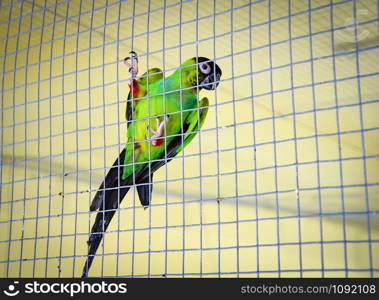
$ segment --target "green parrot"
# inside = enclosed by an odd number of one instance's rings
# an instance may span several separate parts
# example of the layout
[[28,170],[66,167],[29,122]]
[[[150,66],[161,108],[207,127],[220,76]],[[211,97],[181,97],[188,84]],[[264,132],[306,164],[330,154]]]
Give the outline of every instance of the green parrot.
[[132,51],[131,56],[124,59],[124,63],[129,69],[132,78],[128,82],[130,90],[128,97],[126,113],[127,123],[127,144],[105,177],[94,198],[90,207],[91,211],[98,211],[88,242],[88,256],[83,270],[82,277],[87,277],[91,265],[104,233],[117,209],[131,186],[135,185],[142,206],[146,207],[151,203],[153,173],[172,159],[193,139],[205,120],[210,102],[205,97],[198,101],[198,94],[201,89],[214,90],[218,86],[222,72],[219,66],[210,59],[203,57],[195,57],[187,60],[169,76],[164,79],[162,70],[155,68],[150,69],[137,80],[136,76],[138,72],[138,61],[137,54]]

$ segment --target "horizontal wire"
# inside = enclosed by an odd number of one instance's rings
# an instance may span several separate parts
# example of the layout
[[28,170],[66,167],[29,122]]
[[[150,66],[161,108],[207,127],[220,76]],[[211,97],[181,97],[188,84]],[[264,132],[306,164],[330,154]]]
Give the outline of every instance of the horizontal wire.
[[[158,53],[168,50],[170,50],[189,45],[195,44],[206,41],[226,36],[232,34],[244,31],[250,29],[250,25],[233,31],[228,31],[224,33],[217,35],[201,39],[195,42],[189,42],[179,45],[171,47],[165,47],[165,48],[147,53],[142,53],[138,55],[141,57]],[[102,47],[104,45],[98,45],[62,55],[62,56],[53,57],[49,59],[43,60],[39,62],[20,67],[13,70],[7,71],[1,74],[13,73],[12,72],[16,71],[47,62],[52,62],[52,61],[64,58],[68,56],[75,55],[78,53],[85,52]],[[294,40],[320,34],[353,28],[354,24],[347,24],[344,26],[338,27],[311,33],[307,35],[300,36],[291,38]],[[113,64],[118,63],[118,60],[93,67],[79,70],[79,72],[83,71],[87,71],[90,69],[94,69]],[[282,20],[294,16],[308,12],[308,10],[298,12],[290,16],[286,16],[271,20],[273,22]],[[379,19],[373,19],[362,22],[356,24],[361,26],[373,23],[378,21]],[[270,24],[269,21],[259,23],[251,25],[252,28]],[[285,40],[271,43],[271,45],[275,45],[283,43],[290,40]],[[104,47],[115,42],[116,41],[105,43]],[[196,19],[191,19],[193,20],[187,21],[189,23],[197,21]],[[154,31],[150,31],[143,34],[149,34],[154,33]],[[209,18],[214,15],[209,15],[201,18]],[[23,50],[16,50],[12,55],[18,52],[23,51]],[[47,43],[58,40],[55,38],[54,40],[49,40]],[[179,26],[179,24],[168,26],[168,27]],[[238,8],[249,6],[248,5],[244,5]],[[38,44],[33,47],[41,46],[41,44]],[[65,75],[74,73],[75,72],[70,72]],[[321,8],[319,7],[314,9],[316,10]],[[340,3],[347,2],[345,0]],[[230,11],[226,10],[225,13]],[[42,83],[45,80],[41,80]],[[38,82],[32,82],[33,84]],[[61,76],[65,74],[59,75]]]
[[[265,196],[277,194],[283,194],[297,192],[304,192],[318,190],[320,187],[303,187],[305,188],[293,189],[281,190],[269,192],[262,192],[253,194],[241,195],[238,196],[238,199],[243,199],[247,197],[252,197]],[[345,184],[326,186],[321,187],[322,190],[355,188],[366,187],[379,186],[379,182],[374,183],[358,184]],[[198,203],[202,201],[206,201],[210,202],[214,201],[227,200],[235,199],[235,197],[229,196],[223,196],[222,199],[218,198],[207,198],[193,200],[189,200],[185,203]],[[13,201],[13,203],[36,200],[37,199],[49,198],[52,195],[48,195],[44,196],[40,196],[21,200],[17,200]],[[187,180],[195,180],[199,179],[199,175],[195,177],[174,179],[168,179],[167,182],[173,182]],[[89,193],[89,191],[82,191],[77,193],[73,192],[69,192],[60,195],[58,194],[54,195],[58,197],[67,196],[81,194],[85,193]],[[166,205],[178,205],[182,204],[182,202],[173,202]],[[218,176],[217,174],[215,175],[203,175],[203,177],[211,178]],[[245,173],[252,172],[252,170],[243,170],[238,173]],[[151,207],[156,206],[161,206],[166,204],[158,204],[150,204]],[[224,176],[230,175],[234,175],[236,173],[230,172]],[[137,208],[140,206],[134,206],[126,209],[132,209]],[[85,214],[91,214],[97,212],[82,212]],[[162,183],[166,183],[166,180],[161,182],[156,182],[156,184]],[[4,205],[10,203],[9,201],[6,203],[1,203],[0,205]],[[116,211],[117,209],[104,210],[107,211]],[[8,221],[0,221],[1,224]],[[93,192],[98,190],[94,190]]]
[[[0,110],[8,110],[23,106],[26,106],[37,102],[39,103],[43,101],[50,100],[78,93],[105,87],[118,84],[128,80],[122,80],[120,81],[111,82],[103,85],[94,86],[90,88],[79,89],[79,90],[41,99],[29,101],[12,106],[0,108]],[[327,56],[318,57],[310,59],[294,62],[291,64],[287,64],[273,67],[273,69],[279,69],[286,68],[292,65],[306,64],[314,60],[319,60],[333,58],[332,54]],[[268,72],[272,69],[268,68],[240,75],[233,78],[229,78],[217,81],[219,83],[235,79],[238,79],[254,75]],[[120,105],[120,103],[129,102],[145,98],[146,97],[142,97],[129,100],[123,100],[105,104],[105,107],[116,105]],[[63,114],[57,114],[45,117],[39,119],[43,120],[60,117],[66,115],[75,114],[75,111],[70,111]],[[32,119],[34,120],[29,120],[2,127],[3,128],[10,128],[19,125],[27,124],[38,121],[38,119]],[[99,105],[88,108],[79,109],[78,112],[82,112],[90,110],[94,110],[103,108],[103,105]],[[368,51],[379,48],[379,45],[370,47],[362,48],[360,52]],[[355,51],[351,51],[349,52],[344,52],[336,54],[335,56],[347,56],[355,53]],[[375,72],[375,73],[360,75],[364,77],[375,76],[379,74],[379,72]],[[337,82],[355,78],[355,76],[351,77],[336,79]],[[235,52],[234,55],[241,55],[251,51],[249,50],[239,52]],[[299,89],[312,85],[310,84],[305,85],[295,86],[294,89]],[[158,93],[149,95],[146,98],[162,95],[167,93]],[[156,74],[160,74],[160,72],[156,73],[151,73],[147,75],[140,76],[139,78],[142,78]],[[261,97],[272,93],[256,94],[254,97]],[[330,81],[325,81],[315,84],[324,84],[328,82],[335,82],[335,80],[328,80]],[[275,93],[286,91],[286,89],[272,91]],[[260,49],[266,47],[266,45],[254,49]],[[186,90],[192,88],[183,88],[180,90]],[[174,90],[169,93],[180,91],[178,90]],[[225,59],[225,56],[218,59]],[[177,70],[176,68],[171,70]]]
[[[63,0],[65,1],[55,3],[50,6],[43,7],[39,10],[32,10],[24,14],[23,15],[21,11],[21,15],[11,18],[6,21],[0,22],[0,26],[2,24],[6,24],[23,18],[29,16],[31,16],[44,11],[45,10],[47,10],[68,2],[70,0]],[[6,38],[1,38],[0,41],[12,38],[24,33],[28,33],[26,32],[21,32],[21,33],[10,36]],[[28,3],[30,1],[20,0],[13,1],[11,2],[24,2]],[[12,5],[7,5],[5,6],[0,6],[2,8],[7,7]],[[44,28],[41,26],[37,28],[40,29]],[[33,3],[29,3],[32,7],[33,5]],[[50,25],[52,24],[47,24]]]
[[[279,273],[279,270],[262,270],[240,271],[237,273],[236,271],[224,272],[226,271],[220,272],[196,272],[176,273],[172,273],[168,272],[162,276],[162,271],[157,274],[151,274],[150,276],[154,278],[171,277],[177,277],[190,276],[188,277],[202,276],[204,277],[209,276],[216,277],[214,276],[220,277],[221,275],[225,276],[236,275],[248,275],[253,274],[257,275],[261,274],[270,274]],[[307,268],[305,269],[281,269],[280,273],[315,272],[322,272],[323,270],[326,272],[340,272],[345,271],[345,269],[337,268],[327,268],[321,269],[313,268],[315,269]],[[355,268],[351,268],[348,272],[367,272],[372,270],[376,272],[379,271],[377,268],[373,269],[367,269],[361,268],[359,269]],[[120,275],[119,278],[130,278],[131,276],[134,278],[143,278],[147,276],[139,274],[133,274],[133,277],[130,273],[129,275]],[[114,278],[109,276],[103,276],[103,278]],[[240,277],[243,279],[245,277]]]
[[[146,162],[134,162],[129,164],[121,164],[115,167],[112,166],[100,168],[85,169],[75,172],[71,172],[52,174],[48,176],[44,176],[28,178],[21,180],[14,180],[10,182],[1,182],[0,186],[29,181],[46,178],[55,177],[67,176],[71,174],[87,173],[90,171],[97,171],[120,167],[121,166],[125,166],[142,165]],[[284,139],[282,140],[278,140],[274,142],[265,142],[254,145],[249,145],[239,146],[235,148],[220,149],[217,151],[211,151],[186,155],[182,156],[185,158],[194,157],[204,155],[208,155],[245,149],[252,148],[274,144],[285,143],[293,141],[293,139]],[[297,140],[301,140],[310,139],[318,137],[322,137],[337,136],[346,134],[359,133],[363,130],[351,130],[351,131],[332,133],[319,134],[314,136],[298,137]],[[328,159],[326,160],[311,161],[301,162],[297,165],[310,164],[323,163],[338,162],[340,159]],[[342,160],[369,159],[372,158],[378,158],[379,155],[375,154],[373,155],[367,155],[363,156],[342,158]],[[273,166],[264,168],[265,169],[271,169],[277,167],[286,167],[295,165],[295,163],[289,164]],[[162,159],[154,159],[149,162],[167,162],[167,157]],[[362,131],[365,132],[374,131],[379,130],[379,127],[375,127],[373,128],[368,128]],[[183,157],[175,157],[172,159],[180,159]],[[115,144],[113,147],[121,146],[119,144]],[[104,149],[104,147],[98,147],[98,149]],[[39,161],[42,159],[34,159]]]
[[[13,38],[19,35],[31,33],[37,31],[41,29],[45,29],[50,26],[56,25],[62,22],[66,21],[66,22],[70,21],[75,18],[86,14],[92,14],[97,11],[116,5],[120,4],[116,2],[115,3],[100,7],[89,10],[78,14],[74,14],[66,17],[62,16],[62,19],[55,22],[49,23],[43,26],[40,26],[27,31],[22,32],[5,38],[0,39],[0,41]],[[122,19],[109,23],[104,24],[100,26],[87,29],[85,31],[81,31],[75,33],[59,36],[53,40],[60,40],[69,37],[92,31],[93,30],[101,29],[107,26],[112,25],[146,15],[149,13],[145,12],[143,13],[137,14],[133,16]],[[181,2],[177,2],[167,6],[166,8],[174,7],[175,6],[180,5]],[[151,12],[155,12],[166,9],[165,7],[161,7],[151,11]],[[194,0],[184,0],[184,3],[191,2]],[[63,1],[56,4],[63,4],[69,1]],[[53,5],[52,8],[59,5]],[[52,39],[48,41],[53,41]],[[1,58],[5,56],[0,56]],[[46,9],[42,9],[42,11]],[[18,18],[20,17],[15,17]],[[13,54],[15,53],[10,53]]]
[[[281,139],[273,141],[259,143],[255,144],[240,146],[212,151],[184,155],[183,158],[195,157],[201,155],[207,155],[214,154],[236,150],[259,147],[274,144],[287,143],[295,140],[292,138],[288,138],[286,139]],[[95,147],[85,150],[79,150],[76,152],[70,152],[52,155],[44,157],[34,158],[22,161],[13,161],[9,163],[3,163],[3,166],[18,165],[22,165],[27,162],[38,161],[49,158],[57,158],[70,155],[73,155],[77,153],[82,153],[121,146],[124,144],[114,144],[112,145]],[[297,137],[297,140],[305,140],[320,137],[330,137],[350,134],[374,131],[379,130],[379,127],[373,127],[371,128],[366,128],[362,130],[361,129],[320,134],[301,137]],[[71,172],[51,174],[51,176],[54,177],[66,176],[70,174],[85,173],[89,171],[95,171],[113,168],[113,166],[106,166],[102,168],[82,169],[75,173]],[[233,126],[253,124],[251,122],[247,121],[240,124],[234,124],[227,126],[221,126],[218,128],[213,128],[206,130],[201,130],[203,133],[215,130],[223,130]],[[127,164],[121,164],[116,167],[125,166],[142,165],[146,162],[134,162]],[[0,182],[0,186],[13,183],[24,182],[23,180],[19,181],[15,180],[11,182]],[[183,134],[168,135],[167,138],[179,136],[185,136],[191,134],[189,133],[181,133]],[[360,156],[357,158],[377,158],[379,155],[366,155],[364,156]],[[166,162],[168,158],[164,158],[160,159],[155,159],[149,161],[153,162]],[[135,144],[143,141],[135,141],[133,142],[128,142],[125,144]],[[317,163],[317,161],[309,161],[301,163]],[[320,162],[330,162],[330,160],[320,160]],[[31,180],[38,179],[33,177],[25,180]],[[176,156],[171,159],[181,159]],[[346,159],[354,159],[354,157],[350,158],[343,158]],[[198,133],[198,130],[191,133],[194,133]],[[42,176],[38,178],[44,178],[44,176]]]
[[[44,79],[3,90],[0,90],[0,93],[10,92],[18,89],[19,88],[24,88],[29,85],[35,85],[35,84],[72,75],[79,73],[97,69],[119,63],[119,59],[113,62],[104,63],[103,65],[93,66],[75,71],[64,73]],[[236,56],[248,53],[252,51],[259,50],[273,46],[287,43],[291,41],[309,37],[310,35],[304,35],[295,37],[290,40],[284,40],[251,48],[251,49],[232,53]],[[316,60],[327,59],[336,56],[355,54],[355,51],[350,51],[348,52],[341,52],[334,55],[329,55],[318,57],[312,57],[311,59],[294,62],[291,64],[287,64],[274,67],[273,69],[279,69],[291,65],[295,65],[305,63]],[[0,108],[1,109],[9,109],[15,107],[24,105],[27,103],[32,104],[30,103],[38,102],[59,97],[63,95],[69,95],[76,92],[68,92],[61,95],[29,101],[9,107]],[[110,82],[104,84],[81,89],[77,90],[80,92],[120,83],[127,82],[127,79]],[[151,52],[145,55],[158,53],[167,50],[175,49],[181,47],[192,44],[191,42],[183,45],[174,46]],[[378,45],[367,47],[363,47],[358,51],[362,52],[377,49]],[[217,37],[220,37],[241,31],[250,29],[247,27],[235,31],[222,34]],[[215,61],[219,61],[231,57],[231,53],[230,55],[226,55],[215,58]],[[313,35],[318,35],[330,32],[330,30],[325,30],[310,34]],[[177,70],[177,68],[168,68],[161,72],[164,73]],[[136,76],[137,79],[153,75],[158,73],[151,73],[146,75]],[[199,39],[199,43],[213,39],[210,36],[209,38]],[[379,20],[371,20],[366,22],[362,22],[361,25],[376,22]],[[251,74],[258,74],[264,72],[269,69],[265,69],[263,70],[256,71]],[[341,28],[331,30],[333,31],[347,29],[344,27],[339,27]],[[50,62],[53,60],[47,60],[34,64],[37,65],[44,62]],[[8,71],[8,74],[18,70],[18,67],[13,70]],[[58,57],[57,59],[63,58],[66,54],[62,57]],[[77,54],[75,52],[69,55]]]
[[[242,78],[265,72],[269,72],[270,69],[262,70],[237,76],[233,78],[218,81],[221,82]],[[272,93],[274,94],[286,92],[291,90],[291,88],[287,88],[265,93],[255,95],[254,98],[263,97],[271,94]],[[316,83],[313,85],[319,85],[348,80],[354,79],[357,77],[355,76],[348,77]],[[30,120],[2,127],[0,129],[5,128],[11,128],[20,125],[27,124],[38,121],[38,119]],[[40,120],[44,120],[52,118],[56,118],[67,115],[77,113],[73,111],[65,113],[53,115],[49,117],[40,118]],[[83,111],[99,109],[103,107],[102,105],[81,109],[77,112],[83,112]],[[104,105],[106,106],[119,105],[121,103],[126,103],[133,100],[126,100],[122,101],[119,101]],[[375,73],[360,75],[362,78],[379,75],[379,71]],[[299,89],[307,87],[312,86],[312,83],[307,84],[294,87],[293,89]],[[233,102],[234,101],[238,101],[239,99],[228,101],[221,103],[217,104],[218,106]],[[1,147],[11,146],[22,142],[16,142],[16,143],[1,145]],[[274,67],[276,69],[285,68],[290,66],[290,64],[282,66]],[[166,93],[157,93],[159,94],[149,95],[148,98],[165,94]],[[17,106],[22,106],[32,104],[32,102],[26,102]],[[0,108],[0,110],[5,110],[17,107],[15,106],[11,107]],[[117,123],[105,124],[106,127],[115,125]],[[297,62],[298,64],[310,62],[307,60],[305,61]],[[148,117],[146,118],[136,119],[135,121],[147,119],[152,117]],[[82,92],[84,90],[71,92],[71,94],[75,94],[77,92]],[[216,106],[216,104],[211,104],[206,107],[212,107]],[[46,135],[46,137],[41,137],[41,139],[46,139],[51,137]],[[57,134],[50,136],[52,137],[59,136],[63,134]],[[88,130],[89,129],[79,129],[78,132]],[[123,124],[129,121],[123,121],[117,124]],[[41,99],[41,101],[51,99],[46,97],[45,99]],[[179,90],[174,90],[170,92],[179,92]],[[249,97],[245,97],[244,99],[252,99]],[[26,140],[29,141],[36,141],[36,139],[32,140]],[[66,134],[72,133],[77,131],[73,131]],[[347,55],[353,53],[353,52],[345,54]],[[139,98],[135,100],[143,99],[144,98]],[[379,46],[375,46],[375,48],[379,48]],[[70,94],[67,92],[66,96]],[[57,96],[58,98],[63,96]],[[328,56],[329,58],[333,56]],[[99,88],[103,86],[98,86]],[[94,89],[98,87],[93,87]]]
[[[195,223],[189,223],[178,225],[167,225],[136,228],[110,230],[98,233],[107,234],[120,233],[124,232],[143,231],[155,230],[176,229],[191,227],[199,227],[203,225],[207,226],[230,225],[236,224],[238,222],[244,223],[272,221],[283,220],[290,220],[299,218],[303,219],[316,218],[322,216],[328,217],[353,216],[375,215],[379,213],[379,210],[369,212],[365,211],[325,212],[321,214],[317,213],[310,213],[302,215],[288,215],[279,217],[263,217],[244,219],[229,221],[206,222],[201,224]],[[0,245],[2,243],[17,242],[27,240],[36,240],[65,237],[88,236],[87,232],[80,233],[76,232],[71,234],[70,233],[64,234],[44,236],[24,237],[19,239],[15,239],[0,241]],[[43,219],[58,218],[62,216],[72,216],[76,214],[71,214],[52,216],[41,216],[37,219]],[[142,211],[143,207],[130,207],[128,208],[119,208],[120,212],[138,208]],[[90,214],[94,214],[98,212],[78,212],[77,215]],[[160,206],[172,205],[172,203],[162,203]],[[38,218],[33,218],[29,219],[25,218],[25,221],[32,221]],[[23,222],[23,220],[19,220],[13,219],[14,223],[19,222]],[[104,210],[107,211],[115,211],[115,209],[111,210]],[[207,200],[204,202],[208,202],[211,200]],[[0,222],[4,224],[8,222]],[[180,205],[178,201],[177,205]]]
[[[229,221],[221,221],[204,223],[203,221],[198,224],[190,224],[183,221],[181,225],[173,225],[151,226],[151,224],[147,227],[113,230],[106,232],[99,232],[107,235],[143,231],[154,231],[182,228],[190,228],[195,227],[229,225],[251,222],[255,222],[295,220],[305,219],[314,217],[318,218],[323,217],[350,217],[354,218],[365,217],[370,222],[370,218],[379,214],[379,210],[369,209],[366,206],[366,210],[361,210],[330,212],[320,212],[315,213],[307,211],[300,214],[270,217],[259,217],[248,219],[241,219]],[[132,251],[100,253],[95,256],[106,257],[125,255],[142,255],[154,253],[178,253],[212,251],[225,251],[266,247],[272,247],[314,245],[343,244],[343,245],[360,243],[367,244],[372,248],[374,243],[379,243],[378,239],[369,238],[361,240],[355,239],[338,239],[327,241],[324,240],[280,242],[274,243],[263,243],[258,240],[254,243],[246,245],[235,245],[212,247],[198,247],[174,249],[168,249],[166,244],[166,249],[155,249],[151,247],[147,250]],[[371,155],[363,151],[364,152],[362,156],[347,157],[332,159],[315,160],[295,163],[296,162],[270,166],[263,166],[258,168],[241,170],[236,167],[235,171],[195,176],[167,179],[159,181],[154,181],[155,185],[162,184],[166,184],[166,203],[151,203],[149,207],[166,207],[179,205],[183,205],[183,200],[167,202],[167,183],[172,182],[180,182],[225,176],[237,175],[249,173],[257,173],[263,171],[282,168],[290,168],[295,166],[318,165],[329,163],[340,163],[348,161],[363,160],[364,162],[369,159],[378,158],[379,155]],[[342,181],[339,185],[328,185],[313,187],[306,187],[286,190],[276,189],[272,191],[238,195],[239,196],[228,196],[220,198],[211,197],[206,199],[206,195],[201,194],[199,198],[186,201],[184,203],[212,203],[216,202],[221,203],[231,204],[231,200],[248,199],[254,197],[260,197],[284,195],[293,193],[306,192],[334,189],[339,190],[359,188],[365,188],[367,193],[368,187],[374,187],[379,186],[379,182],[373,182],[369,183],[366,179],[363,184],[346,184]],[[104,48],[108,45],[118,44],[136,37],[142,36],[161,31],[192,23],[226,14],[247,7],[251,7],[255,4],[263,2],[265,0],[258,0],[244,5],[190,20],[150,31],[149,30],[130,37],[105,43],[105,37],[103,38],[104,43],[98,46],[91,47],[45,60],[10,70],[0,73],[4,76],[27,68],[31,66],[40,66],[41,63],[48,62],[52,64],[54,60],[63,59],[69,56],[88,51],[100,48]],[[217,272],[184,272],[184,264],[182,264],[183,272],[177,274],[175,273],[165,272],[165,276],[210,276],[252,274],[278,273],[281,275],[286,272],[291,273],[299,272],[301,274],[305,272],[337,272],[369,272],[378,272],[379,269],[372,266],[369,268],[339,268],[302,268],[300,264],[300,269],[292,268],[288,269],[282,268],[279,270],[265,270],[260,267],[259,270],[221,272],[221,269]],[[339,111],[343,108],[361,108],[366,105],[379,103],[379,99],[374,99],[365,102],[353,103],[317,108],[301,111],[294,111],[276,116],[266,117],[254,120],[224,125],[195,131],[190,133],[209,133],[230,128],[236,128],[240,126],[253,125],[267,121],[280,119],[289,117],[314,113],[315,115],[320,112],[334,110]],[[257,24],[252,24],[246,27],[190,42],[165,48],[165,44],[162,49],[150,52],[140,55],[142,57],[162,52],[187,46],[200,43],[245,31],[250,29],[250,27],[258,27],[306,13],[310,14],[317,10],[345,3],[351,2],[354,0],[343,0],[343,1],[331,3],[291,14]],[[262,93],[253,97],[244,97],[236,99],[229,99],[223,103],[211,104],[207,108],[226,106],[230,104],[241,103],[245,101],[253,101],[257,98],[306,88],[325,84],[342,82],[350,80],[359,80],[363,78],[368,78],[379,75],[379,72],[361,75],[357,69],[357,75],[348,77],[301,85],[293,87]],[[358,45],[355,50],[347,52],[338,53],[317,57],[312,57],[309,59],[256,71],[224,79],[219,81],[224,83],[264,73],[291,67],[295,65],[304,64],[327,59],[361,53],[374,50],[379,49],[379,45],[362,48]],[[292,38],[286,40],[268,44],[227,55],[215,58],[215,61],[221,61],[232,57],[236,59],[235,57],[277,45],[289,43],[295,40],[307,38],[326,33],[331,33],[353,27],[356,31],[357,26],[362,26],[378,22],[379,18],[359,23],[355,20],[354,24],[348,24],[342,27],[334,28],[332,24],[331,29]],[[11,162],[3,163],[2,160],[1,169],[10,166],[14,167],[32,162],[40,162],[45,159],[64,158],[69,155],[73,155],[100,150],[104,150],[104,158],[106,149],[118,148],[122,145],[134,144],[142,141],[134,141],[121,144],[119,143],[94,147],[63,153],[37,157],[20,160],[16,160],[13,156]],[[8,147],[15,149],[16,146],[36,142],[40,143],[44,140],[52,142],[54,138],[67,136],[72,134],[87,133],[91,135],[94,130],[99,129],[105,130],[107,127],[118,126],[131,123],[127,121],[119,122],[114,122],[106,124],[104,119],[104,124],[76,130],[65,131],[52,135],[36,138],[19,141],[7,144],[3,144],[0,146],[2,150]],[[70,111],[37,119],[29,120],[4,126],[0,128],[4,132],[8,129],[14,129],[19,126],[31,124],[37,122],[39,125],[42,120],[50,120],[75,114],[76,116],[82,112],[91,112],[98,109],[104,109],[114,105],[118,106],[124,103],[144,98],[129,99],[81,109],[74,111]],[[53,196],[62,197],[76,196],[80,194],[100,191],[115,190],[126,187],[139,186],[146,184],[132,184],[114,188],[92,189],[83,191],[63,192],[57,194],[41,195],[34,197],[4,201],[4,196],[0,202],[0,206],[3,218],[7,216],[7,212],[4,208],[8,205],[14,205],[20,202],[26,204],[26,201],[39,200]],[[268,145],[273,145],[277,148],[280,143],[294,142],[295,138],[287,138],[278,140],[274,137],[272,141],[261,142],[254,144],[238,146],[212,151],[183,155],[173,159],[181,159],[193,157],[197,157],[202,158],[213,154],[224,153],[247,149],[255,149]],[[83,31],[79,31],[80,25],[76,33],[65,35],[51,40],[45,41],[41,44],[34,45],[30,48],[40,47],[40,46],[57,40],[61,40],[71,36],[78,36],[85,33],[103,29],[104,33],[107,26],[114,24],[118,24],[124,21],[142,16],[155,11],[159,11],[185,3],[194,1],[188,0],[176,3],[112,22],[90,28]],[[102,85],[85,88],[71,92],[64,92],[60,95],[27,101],[23,103],[7,107],[0,108],[3,114],[8,110],[15,110],[19,107],[25,106],[26,107],[34,103],[40,105],[42,101],[62,98],[67,96],[120,84],[129,80],[124,80],[108,82]],[[85,174],[91,172],[110,169],[115,167],[105,167],[85,169],[74,171],[67,172],[63,174],[60,173],[28,178],[21,180],[15,180],[15,175],[10,182],[4,182],[0,177],[0,191],[10,185],[29,182],[37,180],[39,182],[44,179],[50,179],[69,176],[75,174]],[[13,224],[28,221],[34,221],[38,222],[43,219],[50,220],[54,218],[59,218],[76,216],[90,216],[99,212],[83,211],[65,212],[62,206],[61,214],[45,215],[40,215],[37,208],[37,217],[24,217],[21,219],[13,219],[13,213],[10,220],[1,220],[0,224]],[[98,69],[115,64],[119,64],[119,60],[115,60],[114,62],[104,63],[100,65],[70,72],[64,73],[45,79],[25,84],[8,89],[2,89],[0,93],[4,94],[11,92],[15,93],[17,89],[22,88],[26,90],[28,86],[38,84],[38,90],[41,83],[46,82],[56,79],[60,79],[64,80],[67,76]],[[12,243],[17,243],[27,241],[35,241],[35,246],[39,240],[60,239],[62,245],[64,238],[88,237],[88,233],[79,233],[77,232],[64,234],[61,227],[61,233],[57,235],[38,236],[39,233],[35,232],[33,237],[24,237],[31,234],[26,235],[22,238],[18,239],[12,239],[10,235],[9,240],[0,241],[0,244],[9,244],[9,251]],[[296,137],[296,141],[312,139],[322,137],[331,137],[357,133],[361,133],[363,135],[367,132],[378,131],[379,127],[363,128],[362,129],[341,131],[338,128],[337,132],[328,132],[306,136]],[[88,256],[86,254],[78,255],[74,252],[75,255],[68,255],[50,256],[46,253],[45,257],[11,259],[0,261],[0,264],[7,264],[32,261],[35,262],[41,260],[46,261],[55,259],[59,259],[84,258]],[[55,23],[67,22],[78,16],[106,8],[120,4],[115,2],[108,5],[74,15],[63,17]],[[132,206],[117,209],[101,210],[103,212],[115,211],[126,212],[132,210],[144,208],[136,205],[134,200]],[[0,22],[0,25],[15,20],[20,20],[20,25],[22,18],[35,15],[38,10],[20,14],[21,15],[4,22]],[[24,33],[31,33],[46,27],[33,28],[28,31],[19,33],[13,36],[8,36],[0,40],[8,40],[14,37],[18,37]],[[6,59],[13,54],[17,54],[28,49],[24,48],[12,52],[6,53],[0,57]],[[134,162],[130,164],[119,164],[116,168],[146,164],[143,162]],[[64,1],[48,7],[42,8],[41,12],[68,2]],[[133,120],[135,121],[144,121],[164,114],[160,115]],[[165,138],[180,136],[184,137],[186,133],[176,134],[166,136]],[[150,162],[167,162],[167,158],[148,161]],[[149,276],[154,277],[161,277],[163,274],[155,274],[149,271]],[[133,273],[130,276],[137,277],[146,277],[147,275]],[[154,95],[149,95],[145,98],[156,96],[166,95],[168,93],[161,93]],[[166,69],[161,73],[178,70],[176,67],[171,69]],[[187,112],[199,110],[199,108],[184,110],[182,112]],[[169,92],[180,92],[185,89],[180,89]],[[0,6],[2,9],[11,5]],[[151,76],[151,74],[137,78]],[[369,198],[366,194],[366,202]],[[317,201],[322,201],[319,197]],[[44,25],[48,26],[54,23]],[[15,61],[15,66],[17,65],[17,61]],[[251,205],[255,205],[252,201]],[[13,85],[17,84],[14,81]],[[266,207],[262,206],[263,210]]]
[[[140,254],[157,253],[163,253],[168,252],[172,253],[179,252],[179,253],[186,252],[204,251],[227,250],[237,249],[236,246],[222,246],[218,247],[213,247],[193,248],[166,249],[158,250],[151,249],[151,250],[132,251],[128,251],[116,253],[100,253],[95,256],[101,257],[114,256],[115,254],[122,255]],[[8,261],[0,261],[0,264],[9,263],[13,263],[23,261],[27,261],[44,260],[49,259],[49,260],[61,258],[64,259],[83,257],[87,257],[87,255],[63,255],[61,256],[38,257],[31,259],[12,259]],[[285,246],[298,246],[300,242],[283,242],[279,244],[277,243],[264,243],[249,245],[238,245],[240,249],[263,247],[264,248],[270,247]],[[364,240],[335,240],[331,241],[303,241],[302,244],[308,245],[329,244],[333,244],[348,243],[352,244],[357,243],[367,243],[370,241]],[[369,242],[375,243],[379,243],[379,240],[372,240]],[[349,268],[349,271],[355,270]],[[356,269],[359,270],[367,270],[365,269]]]

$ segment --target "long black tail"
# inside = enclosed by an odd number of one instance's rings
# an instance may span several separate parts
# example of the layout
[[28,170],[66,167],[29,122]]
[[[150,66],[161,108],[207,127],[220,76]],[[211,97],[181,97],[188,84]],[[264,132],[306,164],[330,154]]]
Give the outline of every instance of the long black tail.
[[[88,256],[83,269],[82,277],[87,277],[94,258],[101,241],[106,230],[117,209],[133,183],[133,175],[132,175],[122,181],[122,164],[124,163],[125,153],[125,148],[120,154],[109,171],[95,196],[90,207],[91,211],[99,210],[92,228],[88,242]],[[137,187],[138,194],[142,205],[145,206],[149,205],[151,199],[152,187],[152,173],[148,176],[146,170],[143,172],[135,172],[141,174],[135,174],[135,182],[138,184]]]
[[[91,211],[99,210],[88,241],[89,250],[87,259],[83,270],[82,277],[87,277],[90,268],[97,250],[104,234],[116,210],[130,188],[135,182],[137,185],[137,190],[142,206],[148,206],[151,201],[153,176],[154,172],[167,163],[177,154],[177,150],[182,144],[182,137],[178,134],[171,142],[168,146],[165,158],[154,162],[149,165],[148,162],[132,175],[122,181],[122,174],[123,168],[121,167],[124,162],[126,149],[124,149],[120,154],[109,171],[94,198],[90,208]],[[188,128],[188,124],[184,124],[182,132],[186,132]]]

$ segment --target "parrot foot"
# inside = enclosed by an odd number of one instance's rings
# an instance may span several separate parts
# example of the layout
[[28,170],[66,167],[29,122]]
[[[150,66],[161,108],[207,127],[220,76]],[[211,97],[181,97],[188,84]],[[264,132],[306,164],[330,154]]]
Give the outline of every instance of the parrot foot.
[[131,56],[129,58],[129,56],[123,59],[124,64],[128,67],[129,74],[130,73],[132,78],[129,81],[129,85],[132,85],[134,78],[137,76],[138,72],[138,59],[137,54],[133,51],[130,52]]
[[157,129],[155,130],[153,130],[149,125],[148,128],[149,132],[153,133],[154,135],[150,137],[145,137],[147,141],[153,142],[152,143],[153,146],[158,146],[162,144],[163,143],[163,139],[161,138],[163,134],[163,128],[169,120],[169,116],[165,116],[163,122],[161,122],[159,118],[156,118],[157,125]]

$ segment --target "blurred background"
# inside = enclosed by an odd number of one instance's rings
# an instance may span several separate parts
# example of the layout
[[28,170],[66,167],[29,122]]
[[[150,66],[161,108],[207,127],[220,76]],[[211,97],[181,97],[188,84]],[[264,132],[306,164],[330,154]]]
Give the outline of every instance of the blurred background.
[[211,99],[208,115],[201,132],[182,153],[155,174],[152,205],[146,211],[141,207],[135,190],[131,189],[111,223],[90,272],[90,276],[177,277],[360,277],[379,277],[379,63],[378,0],[262,0],[250,1],[240,0],[94,1],[26,0],[0,2],[1,131],[0,248],[0,277],[80,277],[87,252],[87,238],[96,213],[89,213],[89,205],[104,176],[125,144],[126,121],[125,114],[129,74],[121,60],[133,49],[139,54],[140,74],[149,68],[160,67],[168,76],[186,59],[196,56],[205,56],[216,61],[223,71],[222,81],[216,91],[201,91],[200,96]]

